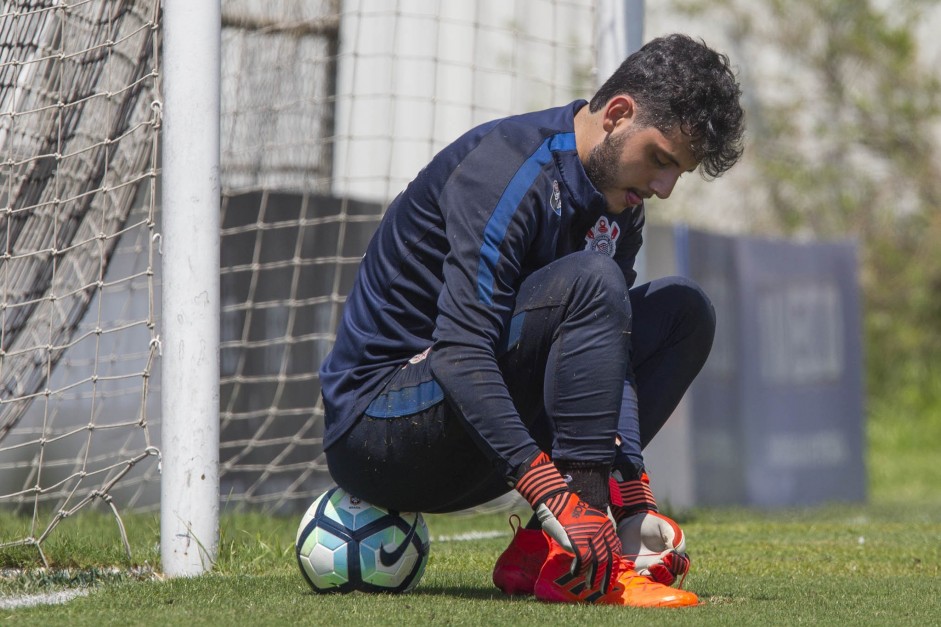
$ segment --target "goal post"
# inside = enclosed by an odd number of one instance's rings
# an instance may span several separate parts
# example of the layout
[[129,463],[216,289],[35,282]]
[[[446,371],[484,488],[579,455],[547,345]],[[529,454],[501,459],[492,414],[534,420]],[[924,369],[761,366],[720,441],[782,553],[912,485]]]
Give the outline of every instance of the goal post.
[[219,155],[221,0],[164,0],[163,94],[162,215],[163,273],[162,308],[162,407],[161,552],[163,571],[168,576],[197,575],[211,568],[217,553],[219,530],[219,404],[220,204]]

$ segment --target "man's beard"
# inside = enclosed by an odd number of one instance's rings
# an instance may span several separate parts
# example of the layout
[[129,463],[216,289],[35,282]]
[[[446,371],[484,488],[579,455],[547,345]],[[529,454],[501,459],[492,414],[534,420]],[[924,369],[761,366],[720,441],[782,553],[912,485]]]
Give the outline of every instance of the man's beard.
[[616,186],[618,175],[618,164],[624,143],[633,131],[616,136],[608,134],[601,143],[593,147],[584,166],[585,171],[589,179],[597,190],[602,193]]

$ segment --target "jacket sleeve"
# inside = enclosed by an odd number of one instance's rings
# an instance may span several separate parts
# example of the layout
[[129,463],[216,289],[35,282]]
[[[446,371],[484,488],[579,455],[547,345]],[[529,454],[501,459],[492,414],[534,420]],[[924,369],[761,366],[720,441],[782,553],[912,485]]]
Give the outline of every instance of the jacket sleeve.
[[434,375],[449,401],[466,421],[469,431],[480,447],[494,459],[507,477],[513,476],[520,465],[538,452],[538,447],[522,420],[512,400],[497,362],[497,347],[513,310],[523,262],[537,228],[536,208],[543,204],[532,183],[542,175],[539,165],[532,162],[539,149],[537,141],[520,155],[520,138],[512,139],[497,133],[492,135],[488,144],[479,146],[455,169],[440,195],[440,204],[445,220],[449,251],[443,264],[443,288],[438,300],[438,314],[430,363]]

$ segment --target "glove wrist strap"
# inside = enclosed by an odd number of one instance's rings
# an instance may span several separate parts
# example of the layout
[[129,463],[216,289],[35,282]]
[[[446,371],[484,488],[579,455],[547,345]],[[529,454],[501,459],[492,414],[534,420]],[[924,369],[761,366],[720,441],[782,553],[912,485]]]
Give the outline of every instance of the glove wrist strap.
[[544,452],[540,452],[536,457],[527,464],[523,465],[521,474],[516,483],[515,488],[530,504],[534,508],[556,494],[570,491],[568,485],[549,457]]
[[[658,512],[658,507],[650,486],[649,478],[646,473],[642,473],[640,478],[617,482],[617,488],[621,503],[614,515],[619,520],[639,512],[648,511]],[[616,502],[617,498],[612,500]]]

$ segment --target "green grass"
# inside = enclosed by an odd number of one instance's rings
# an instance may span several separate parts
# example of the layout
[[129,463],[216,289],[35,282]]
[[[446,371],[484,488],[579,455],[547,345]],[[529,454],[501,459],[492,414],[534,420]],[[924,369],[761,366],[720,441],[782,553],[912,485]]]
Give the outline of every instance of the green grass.
[[941,504],[941,394],[941,379],[928,372],[909,376],[907,384],[894,386],[892,393],[882,397],[869,398],[868,443],[868,470],[872,501],[879,503],[892,503],[904,509],[909,503],[927,502]]
[[[426,517],[433,539],[431,558],[420,586],[408,595],[316,595],[306,587],[293,558],[293,541],[299,517],[273,518],[258,513],[223,516],[218,566],[211,575],[192,579],[163,580],[159,577],[158,518],[151,513],[124,517],[133,553],[131,562],[124,557],[113,515],[92,511],[64,520],[42,546],[53,568],[41,571],[35,547],[0,550],[0,608],[4,598],[77,588],[89,593],[64,604],[0,611],[0,622],[32,624],[253,625],[309,624],[314,625],[515,625],[602,624],[655,622],[676,625],[941,625],[941,436],[941,394],[920,393],[871,404],[868,428],[870,504],[772,512],[727,509],[690,511],[677,515],[687,535],[694,565],[685,585],[705,600],[702,606],[680,610],[643,610],[542,604],[532,599],[506,599],[490,583],[491,566],[510,538],[506,514]],[[30,534],[30,520],[0,512],[0,542]],[[502,531],[503,537],[465,542],[435,539],[468,531]]]
[[[86,585],[91,593],[66,604],[0,611],[0,619],[35,624],[273,625],[298,623],[332,625],[369,624],[538,625],[576,623],[595,624],[619,621],[660,622],[679,625],[726,624],[847,624],[924,625],[941,623],[941,507],[910,508],[905,511],[880,506],[831,506],[823,509],[768,513],[731,510],[698,510],[681,517],[690,541],[693,568],[685,586],[699,594],[706,604],[682,610],[639,610],[620,608],[547,605],[531,599],[506,599],[489,583],[492,564],[510,537],[505,514],[426,517],[434,540],[431,557],[422,583],[411,595],[315,595],[306,587],[292,556],[297,520],[253,515],[225,516],[218,568],[212,575],[191,579],[161,580],[145,569],[132,575],[106,571],[90,576],[79,565],[96,561],[91,547],[63,544],[58,547],[72,552],[64,561],[86,576],[85,581],[54,573],[26,573],[0,580],[0,596],[31,594],[68,585]],[[157,540],[153,516],[131,516],[126,522],[137,539]],[[439,538],[469,531],[506,530],[506,537],[462,542]],[[97,516],[103,532],[114,522],[106,516]],[[143,553],[153,559],[152,546]]]

